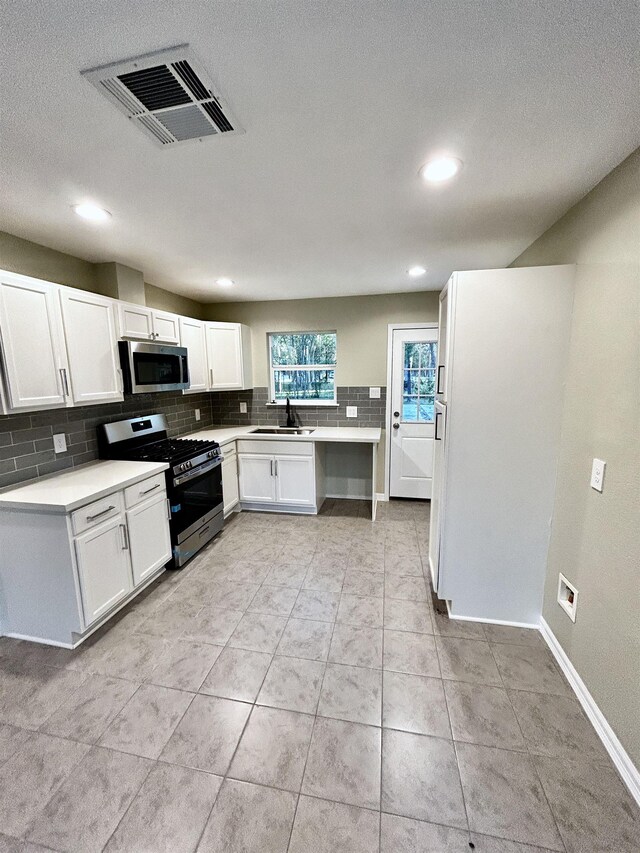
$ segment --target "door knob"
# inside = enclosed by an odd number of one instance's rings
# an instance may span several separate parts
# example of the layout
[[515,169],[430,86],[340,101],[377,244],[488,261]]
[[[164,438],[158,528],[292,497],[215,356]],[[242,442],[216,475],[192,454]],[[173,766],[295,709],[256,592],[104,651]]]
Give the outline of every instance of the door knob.
[[393,423],[393,429],[395,430],[399,429],[400,424],[396,422],[397,423]]
[[393,416],[396,418],[398,418],[400,414],[400,412],[398,411],[394,411]]

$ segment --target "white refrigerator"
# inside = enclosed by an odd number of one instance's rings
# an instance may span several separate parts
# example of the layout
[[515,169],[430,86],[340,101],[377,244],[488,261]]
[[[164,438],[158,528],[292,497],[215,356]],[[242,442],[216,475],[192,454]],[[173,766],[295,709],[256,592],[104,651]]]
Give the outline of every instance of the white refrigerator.
[[455,272],[441,294],[433,484],[429,547],[429,566],[433,587],[439,599],[446,600],[452,616],[522,624],[537,624],[540,615],[554,495],[573,296],[574,266],[562,266]]

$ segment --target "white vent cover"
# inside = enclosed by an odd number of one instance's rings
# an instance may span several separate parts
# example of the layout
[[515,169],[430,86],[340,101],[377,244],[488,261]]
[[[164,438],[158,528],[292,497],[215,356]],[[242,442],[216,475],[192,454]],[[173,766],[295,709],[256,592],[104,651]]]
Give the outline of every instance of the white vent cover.
[[244,132],[186,44],[179,46],[81,72],[94,87],[158,144],[164,147],[171,147],[190,140],[207,138],[222,134],[233,135]]

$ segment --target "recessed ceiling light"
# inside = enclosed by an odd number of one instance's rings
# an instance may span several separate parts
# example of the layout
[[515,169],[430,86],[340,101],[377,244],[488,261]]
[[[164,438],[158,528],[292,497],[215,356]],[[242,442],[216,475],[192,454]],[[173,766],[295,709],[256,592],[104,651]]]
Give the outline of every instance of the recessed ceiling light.
[[225,277],[221,278],[219,278],[216,282],[219,286],[224,287],[230,287],[234,285],[234,281],[229,278]]
[[75,213],[84,219],[95,222],[104,222],[111,218],[111,214],[110,212],[91,203],[82,203],[71,206]]
[[408,271],[408,275],[415,278],[423,275],[426,273],[426,269],[419,265],[411,267]]
[[420,171],[420,173],[424,180],[433,183],[437,183],[445,181],[451,178],[458,173],[462,166],[462,162],[456,158],[448,156],[442,156],[434,159],[425,164]]

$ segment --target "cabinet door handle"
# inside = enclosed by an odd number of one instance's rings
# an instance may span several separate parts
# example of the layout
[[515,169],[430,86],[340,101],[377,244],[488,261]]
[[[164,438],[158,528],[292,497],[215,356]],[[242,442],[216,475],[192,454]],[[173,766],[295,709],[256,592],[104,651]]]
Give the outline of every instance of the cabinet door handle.
[[66,369],[61,367],[59,371],[61,378],[63,390],[63,395],[68,398],[69,395],[69,389]]
[[128,541],[127,528],[125,524],[120,524],[119,526],[121,530],[122,534],[123,541],[122,550],[128,550],[129,546]]
[[214,383],[213,368],[211,368],[209,369],[210,375],[210,386],[213,387]]
[[444,371],[444,365],[439,365],[437,369],[437,374],[436,393],[439,394],[444,393],[444,389],[441,386],[441,378],[442,374],[441,371]]
[[277,478],[278,474],[278,461],[276,458],[275,463],[275,475]]
[[105,509],[93,515],[87,515],[86,518],[87,521],[92,521],[99,518],[115,509],[115,505],[110,505]]
[[270,476],[274,476],[273,464],[273,460],[271,458],[270,463]]
[[149,488],[140,492],[140,495],[145,495],[161,487],[161,483],[157,483],[155,484]]
[[166,501],[168,517],[168,520],[171,521],[171,506],[169,498],[167,498]]
[[442,416],[442,412],[437,412],[435,416],[434,437],[436,441],[438,441],[442,440],[442,435],[441,437],[438,433],[438,422],[439,424],[438,418]]

